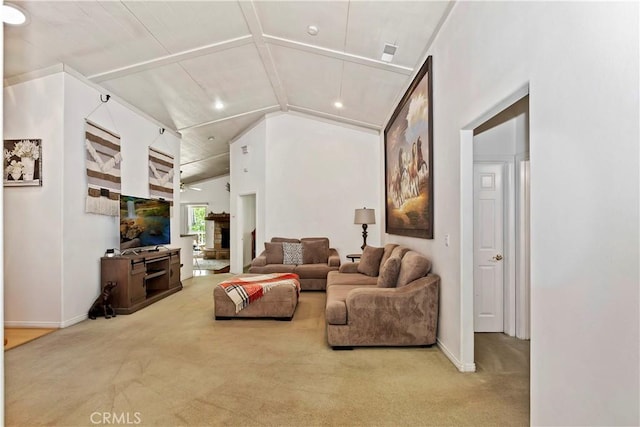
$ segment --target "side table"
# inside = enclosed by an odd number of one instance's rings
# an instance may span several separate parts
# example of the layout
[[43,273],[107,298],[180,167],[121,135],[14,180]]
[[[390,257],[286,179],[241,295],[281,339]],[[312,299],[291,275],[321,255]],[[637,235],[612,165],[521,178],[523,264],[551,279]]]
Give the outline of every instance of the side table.
[[352,261],[350,262],[355,262],[356,259],[360,260],[359,259],[361,258],[362,254],[349,254],[345,256]]

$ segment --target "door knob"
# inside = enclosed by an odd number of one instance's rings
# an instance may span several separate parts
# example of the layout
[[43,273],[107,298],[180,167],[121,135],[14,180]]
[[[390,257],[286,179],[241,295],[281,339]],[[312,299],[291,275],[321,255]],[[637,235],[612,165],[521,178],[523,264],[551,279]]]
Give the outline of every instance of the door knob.
[[503,258],[504,257],[500,254],[498,254],[492,258],[493,260],[498,261],[502,260]]

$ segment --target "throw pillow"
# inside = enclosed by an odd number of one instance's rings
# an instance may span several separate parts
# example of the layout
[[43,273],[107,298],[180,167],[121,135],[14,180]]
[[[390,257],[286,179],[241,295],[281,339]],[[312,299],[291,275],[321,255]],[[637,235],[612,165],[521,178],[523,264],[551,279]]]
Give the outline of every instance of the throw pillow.
[[274,243],[264,242],[265,246],[266,264],[283,264],[283,247],[282,243]]
[[303,264],[310,264],[327,263],[329,255],[329,246],[328,241],[322,240],[311,240],[313,241],[301,240],[302,248]]
[[298,243],[301,241],[298,239],[293,238],[273,237],[271,240],[272,243],[280,243],[285,242],[294,243]]
[[294,265],[298,265],[303,263],[302,250],[302,244],[298,243],[282,242],[283,254],[283,264]]
[[377,287],[386,288],[391,288],[396,287],[398,276],[400,271],[401,261],[400,257],[391,257],[386,260],[380,269],[380,270],[377,282]]
[[357,272],[373,277],[378,276],[380,266],[380,262],[382,257],[384,253],[384,248],[380,248],[368,246],[365,246],[363,253],[357,268]]
[[329,239],[325,237],[305,237],[300,239],[300,242],[311,241],[315,241],[320,240],[325,241],[329,246]]
[[393,251],[398,245],[393,243],[389,243],[384,246],[384,253],[380,263],[381,267],[385,264],[386,261],[390,258]]
[[391,253],[391,256],[397,256],[402,259],[406,253],[410,251],[410,249],[406,247],[402,246],[399,245],[394,248]]
[[419,278],[427,275],[431,268],[431,263],[428,258],[416,252],[410,251],[402,258],[400,272],[397,281],[397,287],[402,287]]

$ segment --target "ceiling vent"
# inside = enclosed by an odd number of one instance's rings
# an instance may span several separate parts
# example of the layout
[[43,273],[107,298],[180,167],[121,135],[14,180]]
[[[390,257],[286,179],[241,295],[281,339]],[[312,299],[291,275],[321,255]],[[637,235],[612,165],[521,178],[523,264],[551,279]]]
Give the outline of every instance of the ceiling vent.
[[392,61],[398,46],[387,43],[385,43],[381,60],[385,62],[390,62]]

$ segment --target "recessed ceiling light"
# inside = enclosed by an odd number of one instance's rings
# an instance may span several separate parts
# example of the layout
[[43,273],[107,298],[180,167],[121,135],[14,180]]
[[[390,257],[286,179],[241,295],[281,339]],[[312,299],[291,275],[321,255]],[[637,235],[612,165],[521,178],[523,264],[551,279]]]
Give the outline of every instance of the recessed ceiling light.
[[318,34],[319,30],[317,26],[313,25],[309,25],[307,29],[308,34],[312,36],[316,36]]
[[0,9],[3,22],[12,25],[23,25],[26,21],[26,14],[21,9],[16,6],[9,4],[3,4]]
[[224,104],[220,101],[219,100],[215,102],[214,107],[216,110],[220,110],[224,109]]
[[215,140],[215,137],[214,136],[210,136],[209,135],[208,140],[211,141]]
[[335,103],[334,101],[334,106],[339,109],[343,108],[343,103],[340,101],[336,101]]

